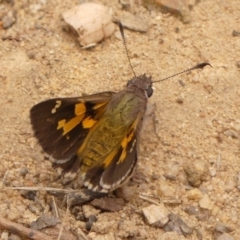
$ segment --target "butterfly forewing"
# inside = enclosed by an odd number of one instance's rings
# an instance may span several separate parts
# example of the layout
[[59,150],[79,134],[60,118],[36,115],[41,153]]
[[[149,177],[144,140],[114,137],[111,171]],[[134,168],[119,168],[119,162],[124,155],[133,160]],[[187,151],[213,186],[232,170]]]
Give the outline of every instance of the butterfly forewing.
[[51,99],[40,103],[32,107],[30,114],[31,122],[35,135],[45,152],[51,156],[51,160],[57,163],[63,163],[71,159],[71,158],[82,144],[86,136],[103,114],[108,103],[114,93],[115,92],[106,92],[77,98],[61,98]]

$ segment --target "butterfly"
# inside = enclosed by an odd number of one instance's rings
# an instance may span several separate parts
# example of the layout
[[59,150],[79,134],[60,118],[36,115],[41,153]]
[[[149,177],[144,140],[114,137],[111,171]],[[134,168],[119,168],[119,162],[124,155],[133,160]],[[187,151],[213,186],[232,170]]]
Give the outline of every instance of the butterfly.
[[[44,151],[49,155],[49,159],[57,166],[63,167],[63,174],[66,178],[72,180],[79,174],[83,184],[88,189],[94,192],[105,193],[111,192],[125,183],[130,179],[136,167],[138,159],[139,137],[141,131],[143,119],[147,108],[148,98],[152,96],[153,92],[152,83],[153,85],[152,77],[145,74],[139,76],[135,76],[127,82],[126,88],[118,92],[114,92],[108,91],[80,97],[68,98],[57,98],[44,101],[37,104],[31,108],[30,113],[31,124],[35,135]],[[201,68],[210,64],[206,63],[202,63],[190,69]]]
[[152,83],[152,79],[144,74],[128,81],[126,89],[119,92],[102,92],[87,96],[72,98],[59,98],[47,100],[32,107],[30,114],[31,122],[35,135],[43,149],[49,156],[51,161],[59,165],[64,164],[64,173],[77,174],[79,171],[82,176],[83,185],[92,191],[101,192],[110,192],[120,186],[132,176],[137,162],[137,152],[139,144],[139,136],[145,111],[147,106],[147,100],[153,94]]

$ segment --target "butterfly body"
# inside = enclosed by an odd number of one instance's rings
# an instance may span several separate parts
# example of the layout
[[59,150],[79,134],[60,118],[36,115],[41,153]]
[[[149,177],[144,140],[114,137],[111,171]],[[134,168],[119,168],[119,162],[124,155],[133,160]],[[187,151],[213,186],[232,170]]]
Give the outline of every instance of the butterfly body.
[[87,188],[96,192],[108,192],[113,190],[125,183],[131,176],[136,166],[137,160],[138,138],[147,104],[147,99],[152,95],[152,78],[145,75],[141,75],[130,80],[125,89],[117,93],[111,92],[104,92],[78,98],[52,99],[43,102],[33,106],[30,113],[31,121],[35,135],[43,148],[50,156],[51,161],[64,169],[64,174],[73,178],[79,173],[83,181],[83,185]]

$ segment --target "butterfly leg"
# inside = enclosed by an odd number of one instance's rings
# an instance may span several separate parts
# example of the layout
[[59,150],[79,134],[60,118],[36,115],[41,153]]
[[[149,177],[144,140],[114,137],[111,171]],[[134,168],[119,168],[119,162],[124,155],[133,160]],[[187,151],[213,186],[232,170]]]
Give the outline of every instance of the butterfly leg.
[[153,130],[157,138],[160,139],[160,137],[157,133],[157,127],[158,121],[155,114],[156,110],[156,103],[150,104],[148,103],[146,111],[144,116],[143,123],[143,129],[147,127],[150,118],[152,121]]

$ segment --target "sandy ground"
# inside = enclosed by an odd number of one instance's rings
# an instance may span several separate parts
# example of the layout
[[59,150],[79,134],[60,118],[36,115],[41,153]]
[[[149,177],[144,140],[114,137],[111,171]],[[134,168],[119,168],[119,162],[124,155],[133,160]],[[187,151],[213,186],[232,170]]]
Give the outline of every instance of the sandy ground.
[[[155,115],[155,131],[151,119],[142,134],[138,171],[145,176],[142,183],[133,182],[128,186],[135,194],[135,198],[125,203],[124,209],[119,212],[109,213],[99,213],[90,233],[86,231],[84,222],[77,221],[64,205],[59,205],[62,220],[66,229],[71,229],[80,235],[80,228],[91,239],[215,239],[222,234],[216,230],[219,222],[226,227],[229,239],[240,239],[240,200],[239,185],[240,161],[239,157],[240,107],[240,37],[232,35],[233,30],[240,31],[240,9],[239,0],[223,1],[204,0],[194,6],[190,13],[190,23],[186,24],[174,16],[153,11],[149,12],[142,7],[137,7],[135,11],[146,18],[150,25],[148,33],[142,33],[126,30],[127,42],[134,69],[137,74],[148,73],[155,81],[202,62],[209,61],[214,68],[208,67],[154,85],[154,94],[149,101],[156,104]],[[0,137],[0,177],[3,184],[0,194],[0,216],[4,217],[27,226],[45,211],[32,201],[21,196],[19,191],[5,188],[19,186],[34,186],[63,187],[60,182],[53,182],[58,173],[52,169],[51,164],[44,156],[32,132],[29,119],[29,109],[35,104],[43,100],[55,97],[79,96],[108,90],[117,91],[123,88],[128,80],[132,77],[121,40],[112,36],[90,50],[82,50],[73,34],[65,31],[60,17],[61,13],[70,7],[76,5],[77,1],[67,1],[21,0],[12,5],[6,1],[0,5],[1,16],[14,9],[17,15],[17,22],[9,29],[0,29],[0,119],[2,130]],[[149,198],[153,195],[161,198],[169,212],[175,213],[189,226],[195,230],[192,234],[183,236],[175,232],[166,232],[161,228],[156,228],[148,225],[140,210],[152,203],[139,198],[139,193],[144,193]],[[45,191],[39,191],[37,196],[42,206],[48,207],[51,197]],[[199,183],[193,180],[196,187],[190,186],[191,178],[185,174],[193,169],[193,173],[202,172]],[[116,1],[101,1],[115,12],[122,12]],[[0,229],[0,238],[5,239],[8,233]],[[167,199],[174,199],[176,204],[169,204]],[[154,197],[157,202],[162,202]]]

